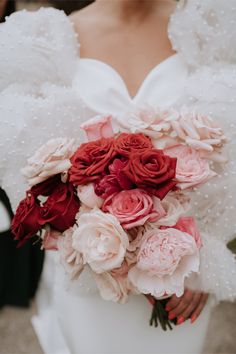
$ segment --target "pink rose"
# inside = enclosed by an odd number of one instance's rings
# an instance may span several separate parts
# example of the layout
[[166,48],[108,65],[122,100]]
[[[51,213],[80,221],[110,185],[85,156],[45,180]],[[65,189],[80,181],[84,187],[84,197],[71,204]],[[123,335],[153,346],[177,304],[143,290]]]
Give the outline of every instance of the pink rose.
[[85,131],[87,135],[88,141],[94,141],[103,138],[109,138],[114,136],[114,132],[113,131],[111,122],[112,118],[113,117],[109,115],[107,116],[102,116],[98,115],[91,119],[87,122],[82,124],[81,127]]
[[60,138],[55,139],[51,139],[39,149],[36,152],[32,157],[28,159],[28,165],[22,169],[22,173],[28,182],[30,186],[35,185],[44,181],[50,177],[62,173],[66,173],[71,166],[70,159],[76,150],[77,146],[74,139]]
[[200,156],[198,152],[190,147],[183,145],[176,145],[176,146],[169,148],[165,150],[165,154],[169,155],[169,156],[177,158],[176,173],[176,179],[178,183],[176,186],[182,189],[192,188],[205,183],[212,177],[216,176],[216,173],[211,170],[207,161],[200,158]]
[[178,221],[175,226],[172,226],[175,228],[183,232],[187,233],[193,237],[196,243],[198,248],[200,249],[202,245],[201,237],[199,231],[198,231],[195,219],[192,217],[180,217]]
[[143,225],[148,221],[156,221],[166,214],[163,208],[159,199],[155,197],[152,197],[144,191],[140,189],[131,189],[133,190],[123,191],[118,193],[104,202],[103,210],[112,214],[116,217],[124,228],[127,229]]
[[173,228],[168,228],[163,230],[157,229],[152,229],[146,232],[143,237],[137,259],[137,264],[130,270],[128,275],[131,282],[141,293],[150,294],[158,298],[159,298],[167,294],[176,294],[178,297],[182,295],[184,291],[184,279],[192,272],[197,272],[199,269],[199,252],[195,240],[188,234]]
[[71,227],[62,234],[58,241],[58,249],[60,256],[60,260],[66,272],[70,277],[72,279],[76,278],[79,276],[83,269],[84,265],[82,254],[73,248],[72,243],[73,240],[72,237],[76,227]]
[[94,190],[94,185],[95,184],[91,183],[87,185],[79,185],[77,188],[77,195],[81,202],[86,206],[92,209],[95,207],[101,208],[101,207],[103,203],[103,199],[96,195],[95,191]]
[[46,229],[43,235],[43,241],[42,245],[43,249],[48,250],[58,250],[58,242],[59,238],[61,235],[61,233],[56,230],[54,230],[49,227],[49,228]]

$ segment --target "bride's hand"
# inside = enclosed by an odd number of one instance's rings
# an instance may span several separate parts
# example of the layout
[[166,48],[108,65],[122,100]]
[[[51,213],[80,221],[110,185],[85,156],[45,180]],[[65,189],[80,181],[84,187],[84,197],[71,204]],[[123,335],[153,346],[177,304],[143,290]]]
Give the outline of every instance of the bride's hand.
[[184,294],[180,297],[175,296],[177,295],[172,295],[172,296],[166,305],[166,309],[169,313],[169,319],[171,320],[177,317],[177,324],[183,323],[186,319],[191,318],[191,324],[197,319],[204,307],[206,303],[208,298],[208,294],[200,292],[192,291],[186,288]]

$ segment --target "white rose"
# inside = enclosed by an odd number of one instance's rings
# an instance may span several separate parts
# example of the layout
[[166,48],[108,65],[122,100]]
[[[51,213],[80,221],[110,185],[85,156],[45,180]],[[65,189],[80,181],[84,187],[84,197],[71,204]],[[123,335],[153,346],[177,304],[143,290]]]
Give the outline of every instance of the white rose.
[[50,139],[47,143],[40,147],[32,157],[28,159],[28,165],[21,170],[22,173],[28,182],[30,186],[40,183],[52,176],[61,173],[66,173],[71,166],[70,159],[78,147],[74,139],[60,138],[55,139]]
[[129,243],[128,236],[121,226],[116,217],[110,214],[104,213],[98,209],[93,209],[91,212],[85,213],[79,216],[78,221],[78,226],[73,235],[73,248],[82,253],[85,264],[88,263],[93,271],[99,274],[121,266],[124,259],[125,253]]

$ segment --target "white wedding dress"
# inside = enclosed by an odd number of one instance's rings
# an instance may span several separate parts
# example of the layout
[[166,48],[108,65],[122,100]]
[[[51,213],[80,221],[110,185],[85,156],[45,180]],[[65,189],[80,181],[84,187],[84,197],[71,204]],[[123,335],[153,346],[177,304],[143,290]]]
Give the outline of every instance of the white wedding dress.
[[110,113],[122,119],[123,115],[148,106],[179,107],[185,106],[210,115],[222,125],[229,140],[225,150],[230,162],[214,183],[207,185],[195,196],[191,213],[197,217],[203,240],[201,252],[201,269],[198,275],[189,279],[188,287],[211,293],[207,304],[198,320],[193,325],[188,321],[168,332],[148,326],[151,308],[144,296],[132,296],[124,306],[101,300],[91,275],[85,271],[73,284],[68,281],[55,253],[47,253],[41,282],[37,297],[38,315],[32,320],[43,350],[48,354],[117,354],[200,353],[213,304],[221,300],[234,300],[236,296],[236,260],[226,246],[227,242],[235,237],[236,229],[235,219],[236,197],[235,175],[236,171],[236,128],[235,123],[236,101],[236,29],[235,18],[236,0],[228,0],[226,4],[219,0],[189,0],[180,3],[169,21],[169,35],[176,53],[155,67],[147,76],[135,96],[131,98],[123,80],[113,68],[101,61],[79,57],[78,39],[69,20],[62,12],[52,9],[41,9],[33,14],[23,11],[13,15],[0,28],[0,105],[1,109],[0,132],[1,155],[0,168],[3,188],[7,191],[14,208],[24,195],[25,185],[20,173],[20,168],[25,165],[26,158],[49,138],[58,136],[83,137],[79,127],[82,122],[97,114]]

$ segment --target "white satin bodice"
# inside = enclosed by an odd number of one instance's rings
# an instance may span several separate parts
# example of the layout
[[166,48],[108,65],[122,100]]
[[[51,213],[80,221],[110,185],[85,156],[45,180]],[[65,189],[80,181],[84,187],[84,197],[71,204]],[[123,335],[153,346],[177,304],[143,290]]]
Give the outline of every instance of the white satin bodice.
[[99,60],[86,58],[81,58],[78,63],[78,68],[73,82],[73,86],[87,106],[99,114],[109,113],[115,115],[122,115],[123,113],[135,110],[144,106],[173,106],[177,100],[184,86],[187,76],[187,67],[180,54],[174,54],[155,66],[147,75],[138,90],[134,97],[131,97],[124,81],[118,72],[109,65]]

